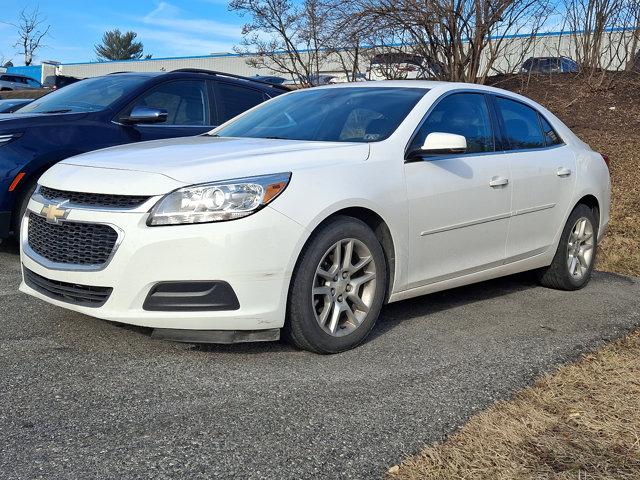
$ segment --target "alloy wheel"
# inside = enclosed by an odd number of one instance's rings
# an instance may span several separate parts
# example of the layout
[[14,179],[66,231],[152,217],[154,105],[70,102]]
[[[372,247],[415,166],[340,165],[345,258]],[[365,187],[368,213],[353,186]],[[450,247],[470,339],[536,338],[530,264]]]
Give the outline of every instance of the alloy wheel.
[[582,217],[577,220],[572,229],[569,238],[567,246],[567,265],[570,275],[578,281],[588,272],[593,260],[594,252],[594,233],[593,226],[590,220],[585,217]]
[[312,302],[316,319],[320,327],[331,336],[342,336],[350,334],[360,326],[364,320],[373,303],[376,289],[376,266],[373,256],[368,248],[362,241],[352,238],[348,238],[339,241],[334,244],[326,251],[317,267],[312,289]]

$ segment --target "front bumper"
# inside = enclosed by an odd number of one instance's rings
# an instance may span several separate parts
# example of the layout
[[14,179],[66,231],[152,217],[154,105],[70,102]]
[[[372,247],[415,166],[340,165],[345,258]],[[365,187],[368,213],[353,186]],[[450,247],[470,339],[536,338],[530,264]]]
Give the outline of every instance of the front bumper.
[[[23,267],[47,279],[90,286],[109,287],[113,289],[105,303],[98,307],[74,304],[53,298],[31,288],[23,281],[19,290],[55,305],[103,319],[158,329],[199,330],[258,330],[279,328],[283,326],[286,308],[286,299],[292,271],[304,237],[304,227],[269,207],[249,217],[228,222],[194,225],[148,227],[146,223],[148,206],[135,211],[71,209],[67,221],[102,223],[111,224],[120,234],[115,252],[103,269],[80,270],[70,266],[53,265],[28,252],[28,215],[22,220],[21,257]],[[239,306],[236,310],[210,311],[169,311],[147,310],[142,307],[150,291],[160,282],[189,282],[194,281],[223,281],[229,284],[237,296]],[[41,212],[43,204],[31,199],[28,209],[34,212]]]

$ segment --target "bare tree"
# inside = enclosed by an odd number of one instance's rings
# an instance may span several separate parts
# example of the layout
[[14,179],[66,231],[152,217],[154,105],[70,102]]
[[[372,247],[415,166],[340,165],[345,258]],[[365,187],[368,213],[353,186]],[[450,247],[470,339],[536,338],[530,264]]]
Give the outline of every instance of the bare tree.
[[573,38],[576,59],[585,73],[592,74],[607,67],[606,61],[603,57],[604,50],[608,43],[608,35],[619,19],[625,0],[565,0],[565,4],[567,23]]
[[50,25],[45,24],[46,19],[40,14],[38,6],[32,10],[23,9],[20,13],[19,18],[17,23],[10,23],[17,29],[18,39],[13,47],[19,48],[19,53],[24,56],[24,62],[27,66],[31,64],[38,49],[43,47],[42,41],[49,33]]
[[297,82],[303,84],[308,83],[311,78],[319,74],[327,56],[325,35],[327,34],[325,11],[317,0],[305,0],[302,5],[289,0],[232,0],[229,5],[229,9],[249,18],[242,31],[243,39],[235,51],[248,56],[247,63],[255,68],[261,68],[290,76]]
[[496,62],[508,44],[507,40],[520,31],[537,32],[548,16],[550,9],[549,0],[431,0],[427,2],[423,0],[356,0],[360,6],[360,20],[374,28],[395,30],[408,36],[414,53],[423,57],[428,64],[438,65],[435,74],[443,79],[457,81],[484,82]]

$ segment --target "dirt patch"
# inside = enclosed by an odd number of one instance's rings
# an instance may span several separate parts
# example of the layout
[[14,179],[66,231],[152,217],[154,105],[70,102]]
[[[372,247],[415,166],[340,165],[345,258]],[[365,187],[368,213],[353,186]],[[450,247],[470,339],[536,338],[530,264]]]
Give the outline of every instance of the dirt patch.
[[45,89],[38,89],[36,90],[24,90],[4,91],[0,91],[0,99],[35,99],[41,97],[46,94],[51,92],[53,90]]

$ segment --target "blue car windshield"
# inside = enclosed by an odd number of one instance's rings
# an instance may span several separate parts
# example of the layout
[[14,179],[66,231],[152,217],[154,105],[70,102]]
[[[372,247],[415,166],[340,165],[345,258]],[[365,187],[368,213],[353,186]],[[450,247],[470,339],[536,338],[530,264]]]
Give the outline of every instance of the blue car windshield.
[[374,142],[383,140],[391,135],[428,90],[422,88],[369,87],[308,89],[277,97],[232,121],[227,125],[215,130],[212,134],[223,137],[277,138],[282,139],[336,142]]
[[54,113],[77,112],[91,112],[103,110],[138,86],[148,79],[140,76],[113,75],[86,79],[61,88],[46,95],[19,109],[16,113]]

